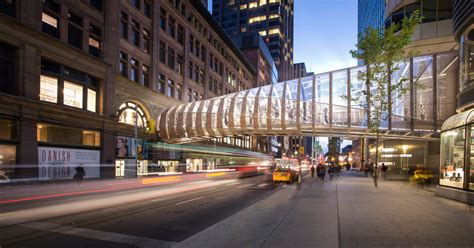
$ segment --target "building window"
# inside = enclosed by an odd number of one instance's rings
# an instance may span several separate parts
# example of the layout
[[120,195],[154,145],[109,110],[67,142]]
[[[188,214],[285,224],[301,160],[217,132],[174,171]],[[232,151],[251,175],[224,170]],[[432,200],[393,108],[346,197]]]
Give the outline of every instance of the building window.
[[168,21],[168,33],[171,37],[175,38],[176,27],[175,29],[175,27],[176,23],[174,18],[170,17]]
[[54,37],[59,38],[59,27],[58,22],[59,24],[59,18],[57,18],[44,12],[42,14],[42,31]]
[[68,43],[73,46],[77,48],[82,49],[82,34],[83,36],[82,25],[83,22],[82,18],[70,12],[68,14],[69,21],[68,28]]
[[83,106],[83,87],[80,85],[75,84],[67,81],[65,81],[64,84],[64,105],[70,106],[78,108],[82,108]]
[[194,38],[191,34],[189,41],[189,47],[190,53],[194,53]]
[[140,9],[140,4],[141,0],[130,0],[131,5],[138,9]]
[[146,128],[147,118],[143,109],[138,105],[132,102],[127,102],[125,103],[124,103],[120,106],[118,111],[117,116],[119,116],[119,122],[122,123],[130,125],[135,125],[135,124],[139,127],[141,127]]
[[177,41],[182,45],[184,45],[184,27],[178,24],[177,37]]
[[165,94],[166,90],[165,92],[166,84],[166,79],[164,75],[163,74],[159,74],[159,83],[158,88],[160,89],[158,89],[161,93]]
[[16,72],[15,60],[16,48],[4,45],[0,43],[0,92],[4,93],[15,94],[16,92],[16,79],[15,70]]
[[137,21],[133,20],[132,21],[132,29],[131,42],[136,46],[140,46],[140,25]]
[[168,67],[172,69],[173,71],[175,68],[175,50],[170,47],[168,47]]
[[93,25],[90,25],[89,30],[89,53],[97,57],[100,57],[101,39],[101,29]]
[[128,65],[128,55],[126,53],[120,52],[120,69],[119,67],[120,75],[127,77]]
[[139,63],[136,59],[132,58],[131,57],[130,79],[130,80],[134,81],[138,83],[139,81]]
[[40,100],[43,101],[55,103],[59,102],[58,101],[58,79],[56,78],[43,75],[41,75],[40,78]]
[[120,33],[121,37],[128,40],[128,14],[121,12],[120,30]]
[[177,98],[178,100],[182,100],[182,87],[179,83],[177,86]]
[[150,36],[149,31],[148,31],[144,29],[143,28],[142,34],[143,32],[143,41],[142,50],[146,52],[147,53],[151,52],[150,51]]
[[164,10],[160,10],[160,25],[161,29],[166,31],[166,11]]
[[151,1],[145,0],[144,3],[144,10],[143,8],[144,13],[146,16],[151,18],[152,9],[152,5]]
[[204,76],[204,72],[201,68],[199,71],[199,82],[203,87],[204,85],[204,81],[205,83]]
[[164,42],[160,41],[159,56],[159,58],[160,62],[165,63],[166,63],[166,44]]
[[89,89],[87,89],[87,110],[92,112],[96,112],[96,108],[97,96],[96,91]]
[[174,81],[170,79],[168,79],[168,96],[170,97],[174,97]]
[[37,123],[37,141],[45,143],[63,145],[88,146],[96,147],[100,147],[100,132],[91,130],[85,130],[56,125],[44,123]]
[[0,3],[0,13],[2,13],[14,18],[16,18],[16,0],[1,0]]
[[204,63],[206,60],[206,50],[204,46],[204,44],[201,48],[201,59]]
[[147,86],[145,87],[149,87],[149,67],[145,65],[142,65],[142,76],[141,81],[142,85]]
[[191,62],[189,62],[189,79],[191,79],[192,81],[193,77],[193,63]]
[[177,65],[176,69],[178,73],[182,75],[184,71],[184,63],[183,56],[179,54],[177,54]]
[[192,102],[193,100],[193,90],[190,88],[188,88],[188,102]]
[[97,10],[102,11],[103,9],[103,0],[90,0],[90,5],[97,9]]

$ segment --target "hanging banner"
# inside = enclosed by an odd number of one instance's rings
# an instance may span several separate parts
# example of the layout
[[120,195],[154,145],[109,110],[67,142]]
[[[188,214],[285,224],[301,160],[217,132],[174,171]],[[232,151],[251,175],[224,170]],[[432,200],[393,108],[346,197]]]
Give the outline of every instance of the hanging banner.
[[38,158],[39,180],[60,180],[73,179],[73,177],[76,172],[76,168],[81,167],[85,170],[85,174],[84,178],[100,178],[100,150],[71,149],[67,148],[43,147],[38,147]]

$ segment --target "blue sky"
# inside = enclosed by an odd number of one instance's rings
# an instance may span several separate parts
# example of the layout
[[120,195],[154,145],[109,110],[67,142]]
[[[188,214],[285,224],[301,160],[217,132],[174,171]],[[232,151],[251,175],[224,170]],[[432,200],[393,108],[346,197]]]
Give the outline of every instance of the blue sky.
[[310,69],[316,73],[328,71],[357,65],[357,61],[350,56],[349,51],[354,48],[357,41],[357,0],[295,0],[294,29],[294,63],[305,62],[308,72]]

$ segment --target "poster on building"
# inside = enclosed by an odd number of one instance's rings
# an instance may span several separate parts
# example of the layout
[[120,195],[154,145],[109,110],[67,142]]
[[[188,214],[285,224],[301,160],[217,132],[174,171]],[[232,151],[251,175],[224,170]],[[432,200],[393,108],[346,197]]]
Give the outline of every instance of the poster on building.
[[77,167],[81,167],[85,169],[85,174],[84,178],[100,178],[100,150],[71,149],[67,148],[43,147],[38,147],[38,158],[39,180],[60,180],[73,179]]
[[143,141],[144,140],[131,138],[132,137],[117,136],[116,145],[116,157],[121,158],[131,157],[135,157],[136,154],[138,158],[142,158],[143,156]]

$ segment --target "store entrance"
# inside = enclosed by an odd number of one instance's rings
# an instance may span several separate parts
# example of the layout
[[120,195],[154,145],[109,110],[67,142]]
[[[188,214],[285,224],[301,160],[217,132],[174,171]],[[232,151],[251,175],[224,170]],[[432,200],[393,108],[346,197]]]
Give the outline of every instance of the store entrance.
[[116,177],[124,177],[125,175],[125,160],[121,159],[120,160],[116,160],[115,162],[116,172]]

